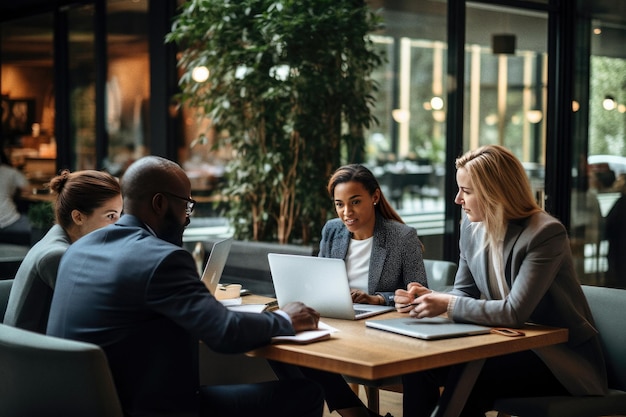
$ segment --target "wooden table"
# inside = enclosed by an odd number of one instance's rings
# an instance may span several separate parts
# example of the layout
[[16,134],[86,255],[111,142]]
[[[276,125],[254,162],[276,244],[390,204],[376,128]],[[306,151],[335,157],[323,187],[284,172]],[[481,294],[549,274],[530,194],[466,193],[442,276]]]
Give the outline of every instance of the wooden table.
[[[527,326],[523,329],[526,335],[522,337],[509,337],[493,334],[480,335],[433,341],[422,340],[365,327],[365,320],[353,321],[323,318],[322,321],[340,330],[333,334],[331,339],[306,345],[284,344],[276,344],[262,347],[247,354],[286,363],[329,371],[368,380],[374,380],[451,365],[457,365],[453,370],[453,374],[458,375],[458,386],[445,390],[440,405],[433,415],[440,416],[457,416],[461,411],[486,358],[566,342],[568,338],[568,330],[534,326]],[[400,317],[407,317],[395,311],[376,317],[378,319]]]

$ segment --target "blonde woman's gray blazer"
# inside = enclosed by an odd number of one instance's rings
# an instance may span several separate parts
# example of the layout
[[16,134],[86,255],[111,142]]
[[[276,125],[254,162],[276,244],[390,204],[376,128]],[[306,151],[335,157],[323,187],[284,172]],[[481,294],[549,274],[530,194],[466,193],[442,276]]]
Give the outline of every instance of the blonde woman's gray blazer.
[[464,216],[461,226],[459,267],[451,293],[459,296],[454,305],[452,317],[455,321],[470,322],[492,326],[520,327],[526,323],[532,323],[569,329],[569,342],[535,350],[537,354],[572,395],[604,395],[607,391],[606,371],[598,336],[590,309],[575,273],[568,237],[564,226],[555,218],[544,212],[539,212],[527,218],[509,222],[503,248],[506,281],[510,282],[510,292],[505,299],[494,299],[490,293],[488,275],[490,258],[483,246],[482,228],[476,229],[480,223],[472,223]]
[[[422,245],[414,228],[402,223],[384,218],[377,214],[374,228],[373,243],[369,266],[368,294],[381,294],[385,299],[387,305],[394,305],[393,298],[395,290],[400,288],[405,289],[409,282],[417,282],[427,286],[427,282],[422,253]],[[338,217],[327,222],[322,231],[319,256],[342,259],[346,258],[352,235]]]

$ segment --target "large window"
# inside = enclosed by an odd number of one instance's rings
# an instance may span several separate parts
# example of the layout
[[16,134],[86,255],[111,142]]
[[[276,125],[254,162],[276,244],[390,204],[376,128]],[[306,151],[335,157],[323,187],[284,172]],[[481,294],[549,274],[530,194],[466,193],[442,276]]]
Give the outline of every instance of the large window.
[[[428,258],[453,258],[457,242],[452,237],[460,212],[452,201],[454,166],[450,149],[461,152],[484,144],[499,143],[511,149],[524,163],[539,202],[544,202],[544,189],[548,189],[547,207],[563,217],[570,236],[578,275],[582,283],[624,286],[626,239],[624,210],[621,205],[626,163],[626,2],[618,0],[583,0],[575,2],[577,35],[572,44],[572,66],[566,38],[575,27],[568,17],[556,15],[570,4],[545,0],[454,2],[453,7],[464,7],[464,42],[461,46],[447,20],[461,10],[449,10],[447,1],[397,1],[375,0],[369,3],[383,15],[384,27],[372,36],[376,47],[384,51],[388,61],[374,72],[379,87],[373,112],[379,123],[366,131],[366,163],[375,171],[387,196],[406,222],[415,227],[425,244]],[[5,5],[0,6],[0,85],[2,112],[1,140],[4,147],[37,186],[54,174],[56,162],[74,169],[103,168],[120,175],[127,164],[138,157],[153,152],[177,159],[192,178],[194,193],[208,198],[223,173],[224,161],[232,155],[228,148],[214,149],[214,138],[199,125],[192,109],[180,109],[174,100],[176,71],[172,50],[162,50],[164,23],[174,12],[162,6],[174,7],[172,0],[150,4],[149,0],[107,0],[103,2],[77,2],[49,13],[38,12],[30,17],[6,20]],[[571,193],[556,182],[571,182]],[[163,114],[168,124],[148,115]],[[448,103],[448,97],[463,96],[458,102]]]
[[623,196],[626,191],[626,58],[623,47],[626,40],[626,25],[624,14],[616,12],[593,17],[582,16],[580,22],[579,43],[590,46],[590,57],[579,57],[578,80],[573,106],[575,114],[575,150],[572,169],[574,181],[571,206],[572,216],[571,234],[578,275],[582,282],[595,285],[602,285],[626,288],[626,260],[623,256],[626,250],[626,207]]
[[4,23],[0,27],[0,55],[2,62],[0,81],[1,101],[1,115],[0,144],[11,159],[14,166],[24,170],[35,188],[48,181],[50,175],[55,173],[56,155],[55,116],[55,97],[53,73],[53,17],[50,12]]
[[108,65],[105,98],[106,109],[105,128],[108,144],[107,157],[105,161],[106,168],[115,175],[121,174],[130,163],[137,158],[150,153],[150,142],[148,116],[148,106],[150,95],[150,79],[148,29],[148,1],[108,0],[106,21],[107,49]]
[[547,14],[506,8],[502,8],[472,3],[467,6],[464,125],[464,151],[488,144],[499,144],[511,149],[526,167],[539,203],[543,202],[543,167],[545,163],[545,107],[547,88]]
[[97,169],[96,153],[96,73],[94,21],[95,8],[92,4],[70,9],[68,13],[68,48],[70,119],[70,142],[73,153],[73,158],[76,170],[91,169]]

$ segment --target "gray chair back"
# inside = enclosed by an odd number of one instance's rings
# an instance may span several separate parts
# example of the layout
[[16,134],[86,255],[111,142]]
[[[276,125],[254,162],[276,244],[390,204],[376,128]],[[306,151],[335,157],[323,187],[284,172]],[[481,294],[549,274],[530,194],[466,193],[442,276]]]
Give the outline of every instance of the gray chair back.
[[558,396],[536,397],[506,398],[496,400],[494,407],[498,412],[498,417],[510,416],[531,417],[580,417],[626,415],[626,356],[624,352],[626,344],[626,332],[624,332],[623,318],[626,314],[626,290],[612,288],[589,286],[583,285],[582,288],[592,312],[596,326],[599,332],[606,364],[608,380],[609,392],[607,396]]
[[9,297],[13,282],[13,279],[5,279],[0,281],[0,323],[4,322],[3,321],[7,306]]
[[436,291],[445,291],[453,286],[455,277],[458,267],[456,263],[448,261],[424,259],[424,264],[429,288]]
[[0,409],[0,416],[7,417],[35,416],[60,417],[122,417],[122,410],[104,352],[96,345],[52,337],[0,324]]
[[609,387],[615,389],[626,391],[626,332],[624,328],[624,318],[626,314],[626,290],[611,288],[588,286],[583,285],[582,287],[591,309],[597,329],[600,333],[607,369]]

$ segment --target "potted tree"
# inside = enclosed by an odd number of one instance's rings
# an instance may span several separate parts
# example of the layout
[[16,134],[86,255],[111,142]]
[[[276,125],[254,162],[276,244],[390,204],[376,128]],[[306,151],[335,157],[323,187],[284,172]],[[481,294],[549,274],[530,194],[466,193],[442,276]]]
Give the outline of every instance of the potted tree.
[[[373,46],[367,35],[380,27],[380,18],[361,0],[286,0],[278,2],[274,0],[188,0],[182,6],[165,41],[176,43],[180,50],[178,62],[181,72],[179,101],[199,111],[199,116],[209,119],[218,137],[217,146],[230,146],[234,154],[227,167],[227,181],[223,193],[230,197],[228,216],[232,221],[237,239],[249,240],[308,243],[318,235],[331,207],[325,189],[326,180],[342,161],[358,162],[363,160],[364,144],[363,131],[375,120],[370,112],[377,86],[370,74],[385,59]],[[192,75],[195,68],[208,68],[209,76],[205,82],[196,82]]]

